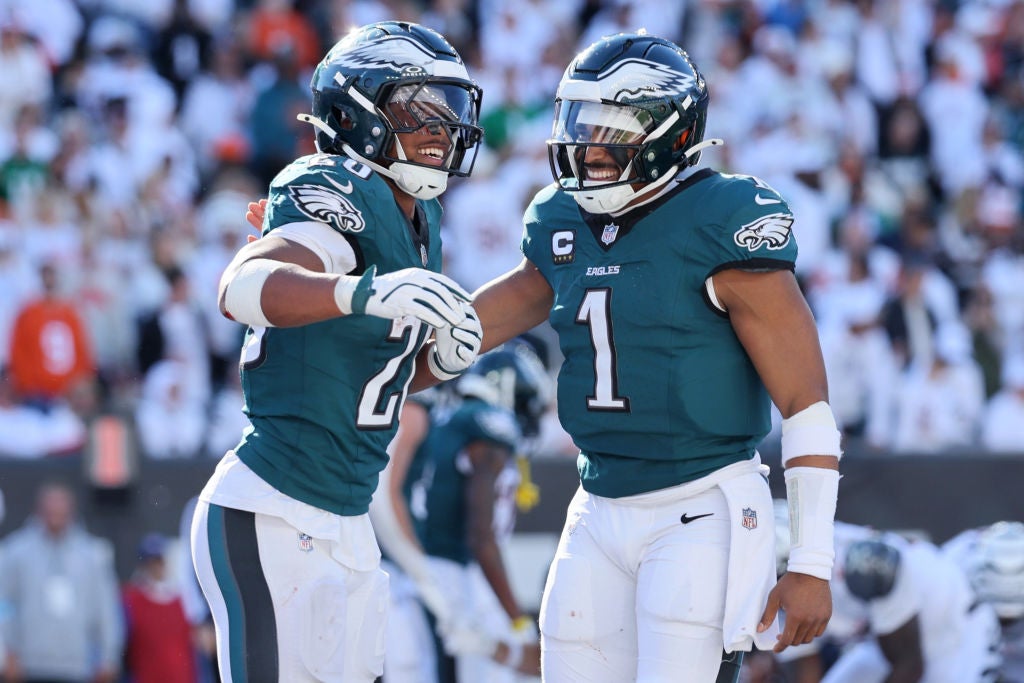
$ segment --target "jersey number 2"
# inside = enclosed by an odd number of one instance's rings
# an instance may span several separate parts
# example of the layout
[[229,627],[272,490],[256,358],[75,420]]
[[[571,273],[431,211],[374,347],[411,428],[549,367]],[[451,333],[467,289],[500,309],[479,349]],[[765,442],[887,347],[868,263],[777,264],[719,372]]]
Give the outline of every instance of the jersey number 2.
[[397,386],[395,381],[406,359],[418,349],[421,326],[420,321],[414,318],[394,319],[387,341],[406,344],[400,353],[388,360],[384,367],[365,383],[359,398],[357,418],[357,428],[371,430],[389,428],[393,423],[407,393],[408,385],[412,378],[411,374],[402,386]]
[[576,323],[588,325],[594,356],[595,385],[593,395],[587,397],[587,410],[625,412],[629,412],[629,399],[618,395],[617,368],[613,331],[610,312],[611,290],[606,288],[587,289],[576,316]]

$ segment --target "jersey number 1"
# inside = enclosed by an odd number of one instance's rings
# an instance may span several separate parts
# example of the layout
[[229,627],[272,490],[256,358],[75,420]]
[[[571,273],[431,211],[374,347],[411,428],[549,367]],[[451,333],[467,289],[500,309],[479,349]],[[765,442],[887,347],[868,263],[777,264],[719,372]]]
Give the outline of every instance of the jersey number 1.
[[576,323],[588,325],[594,356],[595,385],[593,395],[587,397],[587,410],[625,412],[629,412],[629,398],[618,396],[617,375],[617,366],[613,332],[610,311],[611,290],[606,288],[587,289],[576,316]]

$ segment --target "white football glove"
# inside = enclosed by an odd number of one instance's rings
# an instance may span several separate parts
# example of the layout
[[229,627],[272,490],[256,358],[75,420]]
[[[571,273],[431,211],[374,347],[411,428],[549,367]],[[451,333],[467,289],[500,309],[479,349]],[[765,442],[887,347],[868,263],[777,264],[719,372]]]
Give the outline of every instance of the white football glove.
[[477,625],[465,621],[449,624],[449,628],[439,632],[446,653],[453,657],[466,656],[480,656],[489,658],[493,656],[497,647],[497,642],[481,628]]
[[465,320],[464,304],[471,298],[459,285],[444,275],[419,268],[409,268],[376,276],[376,265],[372,265],[360,276],[341,276],[335,288],[335,301],[342,314],[365,314],[383,318],[393,319],[412,316],[440,330],[461,323]]
[[453,619],[454,611],[448,599],[434,580],[428,578],[414,581],[416,588],[422,602],[432,614],[437,622],[439,632],[448,630]]
[[433,375],[443,381],[453,380],[471,366],[479,353],[482,345],[483,333],[480,321],[471,304],[463,303],[465,317],[463,321],[449,328],[438,328],[435,334],[435,342],[427,358],[428,366]]

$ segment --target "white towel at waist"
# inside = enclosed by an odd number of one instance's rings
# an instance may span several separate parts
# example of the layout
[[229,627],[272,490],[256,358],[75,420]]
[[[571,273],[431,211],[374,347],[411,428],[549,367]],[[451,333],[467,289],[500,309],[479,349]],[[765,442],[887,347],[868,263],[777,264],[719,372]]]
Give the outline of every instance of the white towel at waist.
[[771,494],[766,479],[769,470],[756,455],[746,472],[718,481],[728,504],[731,525],[728,576],[723,625],[723,643],[725,652],[749,651],[754,644],[761,650],[769,650],[775,645],[778,632],[778,619],[763,633],[757,633],[756,628],[767,602],[768,595],[776,582],[774,549],[775,543],[774,516]]

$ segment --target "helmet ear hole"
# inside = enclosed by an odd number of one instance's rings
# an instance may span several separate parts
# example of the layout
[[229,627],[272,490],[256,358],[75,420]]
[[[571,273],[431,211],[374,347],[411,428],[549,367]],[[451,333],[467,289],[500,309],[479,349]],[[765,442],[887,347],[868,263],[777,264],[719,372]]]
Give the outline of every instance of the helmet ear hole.
[[691,136],[692,129],[687,129],[682,131],[676,141],[674,148],[678,150],[685,149],[689,140]]

